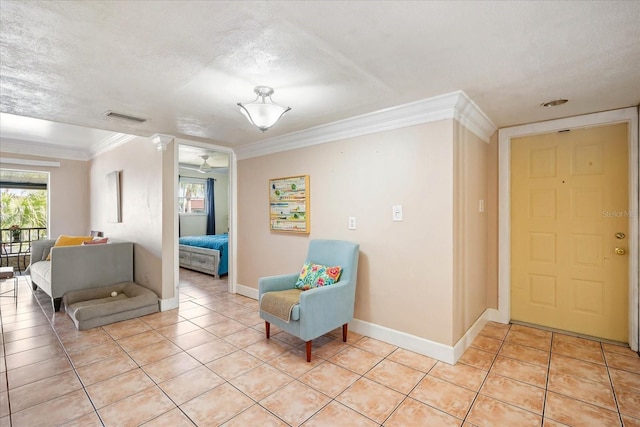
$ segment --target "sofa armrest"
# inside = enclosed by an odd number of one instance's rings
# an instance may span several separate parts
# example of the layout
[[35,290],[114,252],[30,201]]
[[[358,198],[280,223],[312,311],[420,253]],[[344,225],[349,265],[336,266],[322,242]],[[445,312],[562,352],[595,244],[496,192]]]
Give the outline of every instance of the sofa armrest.
[[353,319],[355,296],[355,284],[347,280],[328,286],[315,288],[305,291],[300,294],[300,335],[303,340],[309,340],[328,332],[343,324],[347,323]]
[[259,279],[258,283],[259,297],[259,301],[264,293],[274,291],[279,291],[293,288],[300,273],[292,273],[289,274],[274,276],[263,277]]
[[57,239],[48,239],[44,240],[38,240],[31,242],[31,247],[30,264],[44,260],[55,243]]

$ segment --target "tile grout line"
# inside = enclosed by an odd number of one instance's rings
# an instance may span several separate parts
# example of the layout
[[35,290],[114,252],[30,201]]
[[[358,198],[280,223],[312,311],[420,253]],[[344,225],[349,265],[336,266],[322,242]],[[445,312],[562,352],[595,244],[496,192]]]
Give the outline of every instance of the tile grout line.
[[[506,338],[508,334],[511,330],[511,324],[510,324],[507,332],[502,340],[500,345],[494,356],[490,366],[485,377],[479,387],[477,392],[472,400],[468,410],[467,411],[463,420],[463,425],[466,421],[477,399],[480,394],[480,391],[484,385],[493,367],[500,351],[504,345]],[[486,336],[479,333],[477,334],[479,335]],[[472,348],[470,344],[468,348]]]
[[[224,379],[224,383],[217,386],[212,389],[211,390],[212,390],[220,386],[220,385],[227,384],[245,396],[246,396],[251,400],[257,405],[266,410],[273,415],[284,422],[285,422],[285,424],[289,425],[289,424],[263,406],[257,401],[239,389],[226,378],[220,376],[220,378]],[[217,311],[195,301],[202,297],[198,297],[190,296],[191,299],[187,302],[191,302],[212,312],[218,313]],[[226,423],[230,421],[234,418],[240,415],[250,409],[252,405],[251,406],[239,412],[223,422],[224,423]],[[194,425],[198,424],[193,420],[184,412],[180,406],[176,404],[176,407],[181,410],[181,411]],[[262,364],[253,368],[246,372],[250,372],[255,369],[267,363],[267,362],[259,358],[257,359],[261,360]],[[183,319],[195,325],[191,320],[198,317],[202,317],[201,316],[197,316],[193,318],[184,318],[183,316]],[[197,362],[201,363],[201,366],[205,366],[208,369],[209,369],[206,365],[206,364],[199,361]],[[188,352],[180,347],[182,351],[188,354],[190,354]],[[227,318],[235,321],[235,319],[233,319],[223,314]],[[205,328],[201,327],[197,325],[201,330],[206,330]],[[243,350],[243,348],[238,347],[236,351],[241,350]],[[200,394],[199,396],[206,393],[210,390],[209,390]],[[223,338],[218,337],[214,334],[212,335],[216,336],[219,340]],[[167,339],[175,344],[172,340],[166,337]],[[169,396],[167,396],[171,401],[175,403]],[[215,374],[219,376],[219,375],[212,371]],[[219,358],[224,357],[223,355]],[[245,326],[249,328],[246,324]],[[193,398],[194,400],[197,396]],[[161,389],[163,392],[165,391]],[[205,316],[206,314],[202,315]],[[179,313],[178,316],[180,316]]]
[[[479,396],[480,391],[486,382],[489,374],[491,371],[501,350],[504,346],[507,341],[506,338],[508,336],[508,332],[502,340],[500,345],[497,351],[494,356],[492,361],[487,371],[487,373],[473,399],[463,421],[466,421],[473,405]],[[550,370],[553,344],[556,334],[552,331],[551,340],[551,345],[548,352],[549,356],[549,360],[547,363],[547,375],[544,388],[545,388],[544,395],[542,412],[542,416],[541,420],[544,425],[544,415],[546,408],[546,399],[549,391],[548,388],[550,376]],[[307,422],[315,416],[325,408],[334,402],[337,404],[349,409],[366,418],[374,422],[379,425],[379,423],[373,420],[366,415],[345,405],[337,400],[331,396],[328,396],[329,400],[327,403],[317,410],[302,422]],[[424,375],[408,393],[404,394],[403,392],[404,396],[394,408],[382,423],[383,424],[389,420],[390,418],[407,399],[409,395],[418,385],[433,369],[436,365],[434,364]],[[338,393],[338,396],[346,390],[353,386],[354,383],[360,380],[384,361],[388,359],[390,355],[391,355],[400,348],[398,347],[390,353],[385,356],[379,361],[375,363],[372,367],[362,374],[356,373],[359,377],[344,390],[340,393]],[[153,384],[161,390],[176,407],[180,409],[182,414],[189,420],[195,423],[171,398],[159,385],[156,381],[147,374],[137,361],[133,360],[138,368],[142,369],[145,374],[148,378],[152,380]],[[278,419],[282,420],[285,424],[290,425],[277,415],[243,392],[231,384],[230,381],[223,377],[221,377],[224,381],[239,392],[246,396],[250,399],[261,408],[271,414]],[[297,378],[290,375],[286,372],[280,368],[270,365],[270,361],[275,360],[276,357],[269,359],[261,359],[261,366],[266,364],[272,366],[287,375],[293,379],[286,385],[291,384],[295,381],[302,384],[307,385],[298,379],[305,373],[298,376]],[[617,400],[617,397],[613,388],[613,382],[610,369],[603,353],[603,356],[605,359],[605,365],[607,368],[607,372],[614,397],[616,404],[617,411],[621,422],[622,422],[622,417]],[[52,322],[57,318],[53,317],[51,318],[45,314],[45,317],[47,317],[49,323],[49,327],[53,328],[53,333],[55,333],[58,340],[62,345],[62,341],[56,329],[52,327]],[[113,337],[105,330],[103,330],[118,346],[125,354],[129,355],[129,352],[125,351],[120,342]],[[251,408],[252,405],[232,416],[224,422],[228,422],[239,416]],[[35,298],[40,310],[44,313],[44,309],[43,305],[46,301]],[[255,330],[259,332],[258,327],[260,325],[248,325],[243,323],[246,329],[251,329]],[[199,305],[206,308],[211,312],[215,313],[222,314],[216,310],[202,305],[198,302],[194,302],[194,304]],[[235,301],[230,300],[228,303],[234,306],[233,309],[237,306],[245,306]],[[5,377],[7,381],[7,392],[8,390],[8,372],[6,368],[6,353],[5,355]],[[160,417],[168,412],[173,411],[173,408],[163,414],[155,415],[150,420],[144,421],[147,422]],[[346,347],[335,353],[338,354],[343,351],[350,347],[357,348],[352,344],[348,343],[349,347]],[[152,330],[157,332],[157,328],[143,321]],[[71,358],[70,357],[65,346],[63,344],[63,348],[65,352],[67,359]],[[85,384],[79,378],[81,385],[82,383],[85,393],[88,395]],[[202,299],[201,303],[202,302],[204,302],[204,296],[199,297],[193,297],[194,300]],[[602,342],[600,344],[600,352],[602,353],[605,351]],[[333,363],[329,359],[325,359],[321,358],[323,361],[320,363],[326,363],[324,362]],[[71,364],[77,377],[78,373],[73,362]],[[385,385],[373,379],[367,378],[369,380],[382,385],[386,387]],[[193,323],[190,319],[183,318],[178,315],[180,319]],[[323,392],[315,388],[311,387],[314,390],[326,396]],[[199,361],[200,366],[204,366],[209,369],[206,365],[207,364]],[[239,347],[238,350],[243,351],[248,347],[246,346],[244,347]],[[180,348],[181,352],[188,354],[190,353],[186,350]],[[96,408],[96,414],[102,423],[102,420],[98,413]],[[196,325],[201,330],[206,330],[206,328]],[[451,415],[444,411],[434,408],[439,411],[449,415]],[[6,344],[3,339],[3,349],[5,348]],[[88,396],[94,408],[95,409],[93,402],[89,396]],[[228,317],[230,319],[236,321],[235,318]],[[220,356],[213,360],[217,360],[219,358],[225,356]],[[275,391],[269,394],[269,396],[277,392]],[[345,368],[352,373],[351,369]],[[170,338],[164,337],[172,342]],[[359,349],[363,351],[367,351],[369,350]],[[462,362],[463,365],[467,365],[466,363]],[[201,316],[205,316],[208,314],[204,314]],[[60,332],[64,332],[62,328]],[[390,387],[387,388],[395,390]],[[0,323],[2,320],[0,317]],[[198,367],[192,369],[198,369]],[[354,343],[358,342],[356,340]],[[551,418],[548,419],[551,421]],[[1,323],[0,327],[2,327]],[[2,328],[2,332],[4,331]],[[265,399],[268,397],[267,395]],[[226,315],[223,316],[227,317]]]
[[[5,377],[7,389],[7,403],[9,412],[8,417],[11,426],[13,424],[12,415],[14,414],[11,410],[11,406],[10,391],[8,379],[8,367],[6,359],[7,356],[6,351],[6,345],[4,333],[4,321],[1,320],[2,315],[0,310],[0,329],[2,333],[2,337],[3,355],[5,370]],[[47,320],[47,324],[52,330],[55,334],[55,332],[52,327],[48,318],[44,312],[39,300],[35,298],[39,309]],[[32,288],[26,278],[26,276],[20,275],[18,278],[18,288],[20,285],[20,278],[24,276],[27,287],[30,289]],[[15,311],[14,315],[17,316],[18,314],[18,301],[16,297],[15,306]],[[36,405],[26,408],[21,409],[26,410]],[[23,366],[29,366],[29,364]]]
[[547,399],[548,394],[549,390],[548,390],[550,374],[550,370],[552,355],[553,343],[555,335],[555,332],[551,332],[551,340],[548,353],[549,359],[547,365],[547,373],[545,382],[544,395],[542,406],[542,411],[541,426],[544,426],[545,415]]
[[[552,333],[552,340],[549,355],[549,361],[547,371],[547,379],[545,387],[545,398],[543,404],[543,415],[546,410],[546,398],[549,392],[552,392],[570,399],[605,410],[612,412],[617,412],[621,421],[621,425],[625,425],[622,421],[622,414],[619,409],[608,364],[606,360],[605,352],[602,346],[608,342],[603,341],[599,341],[593,338],[585,338],[585,337],[573,334],[566,334],[557,331],[540,328],[542,330],[547,330]],[[549,390],[548,386],[550,374],[551,359],[553,355],[553,343],[556,335],[564,335],[598,343],[602,357],[605,362],[604,365],[607,370],[607,374],[616,406],[616,410],[612,410],[604,407],[598,404],[587,401],[581,398],[574,397],[570,395],[556,391]],[[598,363],[582,359],[573,355],[568,355],[560,353],[555,353],[558,355],[567,358],[591,364],[598,365]],[[586,381],[597,383],[597,381],[590,379],[586,379]],[[524,325],[528,327],[534,327],[529,325]],[[570,376],[576,376],[571,374],[566,374]],[[544,414],[543,416],[543,423],[544,421]],[[548,419],[555,421],[551,418]]]
[[[136,364],[137,368],[141,370],[148,379],[174,404],[176,408],[182,412],[185,416],[190,421],[195,425],[197,425],[180,407],[159,385],[144,369],[142,365],[141,365],[130,355],[128,351],[123,348],[119,341],[112,336],[109,332],[102,327],[99,328],[110,337],[119,348]],[[161,414],[159,414],[150,419],[143,422],[143,424],[151,421],[164,415],[169,412],[173,410],[173,408]],[[143,323],[148,326],[157,333],[156,328],[150,325],[143,320],[143,318],[139,318]],[[130,395],[117,401],[105,406],[105,407],[123,400],[132,396]],[[102,418],[96,408],[96,412],[102,422]],[[186,351],[181,348],[182,351],[186,353]],[[89,399],[93,402],[93,401],[89,395]],[[173,342],[167,338],[163,336],[166,339]],[[103,421],[103,426],[105,425]]]
[[611,388],[614,401],[620,422],[622,427],[625,425],[624,421],[622,417],[622,413],[620,409],[616,392],[611,375],[610,369],[604,348],[603,342],[600,342],[600,350],[607,370],[607,374]]
[[[52,331],[59,343],[62,348],[67,359],[71,366],[73,371],[81,386],[83,391],[87,397],[98,419],[102,425],[104,427],[105,424],[87,390],[85,385],[80,376],[75,365],[68,352],[66,347],[62,341],[57,331],[53,325],[52,320],[46,313],[44,308],[39,298],[35,294],[35,290],[30,286],[32,294],[37,303],[42,311],[43,314],[47,320]],[[89,414],[84,414],[79,417],[66,421],[69,422],[82,417]],[[55,318],[55,311],[54,316]]]
[[[6,349],[6,345],[4,333],[4,325],[2,309],[2,305],[0,305],[0,332],[2,335],[2,342],[3,362],[5,371],[3,378],[6,386],[7,396],[7,402],[9,425],[13,424],[12,423],[11,416],[11,407],[10,392],[8,380],[8,368],[6,358],[7,358]],[[17,295],[16,297],[16,308],[17,306]],[[20,283],[18,283],[19,288]]]
[[[417,401],[446,414],[452,416],[452,415],[440,410],[439,409],[413,398],[409,396],[419,385],[427,376],[430,371],[434,368],[437,363],[436,361],[431,367],[415,385],[405,395],[405,396],[384,421],[380,425],[384,425],[405,401],[410,398]],[[410,367],[399,362],[391,361],[401,365],[417,371],[422,372],[412,367]],[[387,355],[383,360],[385,360],[399,349],[402,347],[397,347],[394,351]],[[386,387],[385,385],[377,382],[375,382],[382,385]]]
[[[301,381],[297,378],[293,377],[287,373],[269,364],[268,361],[258,358],[263,362],[262,365],[257,366],[249,371],[247,373],[258,368],[258,367],[266,364],[292,378],[292,381],[286,384],[288,385],[296,381],[300,383],[305,386],[309,387],[325,396],[326,396],[330,399],[328,403],[324,405],[312,414],[309,417],[302,421],[301,425],[308,421],[334,401],[348,409],[353,411],[375,422],[375,420],[373,420],[369,417],[345,405],[338,401],[333,397],[326,394],[321,391],[309,386]],[[260,401],[257,401],[250,396],[245,393],[227,380],[228,383],[237,390],[255,402],[259,406],[265,410],[270,413],[290,427],[293,427],[288,422],[260,403]],[[364,377],[364,375],[361,375],[347,368],[343,368],[360,376],[361,377],[356,380],[343,391],[344,392],[360,379]],[[320,358],[324,361],[312,368],[307,371],[308,372],[318,367],[323,363],[332,363],[328,359]],[[242,413],[248,410],[248,408],[234,416],[225,422],[225,423],[240,415]],[[263,400],[277,392],[277,390],[262,398]],[[347,349],[345,348],[335,353],[337,354]],[[242,347],[240,350],[244,350]],[[306,372],[302,374],[303,376]],[[376,422],[376,424],[380,424]]]
[[[167,396],[176,407],[177,408],[192,422],[197,425],[195,421],[191,419],[191,417],[183,411],[181,407],[168,395],[167,394],[153,378],[151,378],[141,365],[132,358],[136,364],[154,384],[156,386],[162,391],[165,396]],[[283,420],[275,414],[270,411],[265,407],[263,406],[257,401],[247,394],[240,390],[228,380],[226,378],[220,377],[225,380],[223,384],[227,384],[235,389],[239,392],[246,396],[253,401],[253,402],[267,411],[271,413],[279,419],[280,419],[287,424],[286,421]],[[184,349],[177,344],[172,340],[167,337],[163,337],[179,347],[183,353],[190,355],[192,357],[188,352],[188,351]],[[123,348],[122,347],[118,341],[114,338],[106,331],[105,331],[120,347],[129,357],[131,357],[129,353]],[[193,303],[201,306],[207,308],[207,310],[220,314],[223,314],[218,312],[217,311],[201,305],[201,304],[195,301],[191,300]],[[246,408],[246,409],[236,414],[224,422],[227,422],[244,412],[250,408]],[[141,319],[146,325],[151,327],[156,332],[156,328],[151,325],[147,323],[142,319]],[[205,368],[209,369],[206,365],[206,364],[198,360],[200,364],[200,366],[204,366]],[[259,359],[263,362],[260,366],[267,364],[269,362],[262,359]],[[194,323],[190,321],[194,318],[190,319],[186,319],[188,318],[180,317],[184,320],[192,323]],[[292,377],[289,375],[285,373],[287,375],[291,377],[292,381],[290,382],[297,381],[297,379]],[[159,415],[151,419],[155,419],[165,414],[166,414],[166,412],[164,413]],[[247,329],[252,329],[249,325],[245,325]],[[206,329],[197,325],[200,329],[200,330],[204,330]],[[238,350],[242,350],[243,348],[238,347],[236,351]],[[200,394],[201,395],[211,390],[208,390]],[[234,320],[236,320],[226,316],[229,319]],[[195,318],[200,317],[202,316],[196,316],[198,317],[193,317]],[[220,386],[217,386],[212,389],[214,389]],[[238,305],[240,304],[233,303],[233,304]],[[197,369],[200,367],[197,367],[193,369]],[[257,367],[252,369],[252,370],[257,368]],[[214,374],[216,373],[212,371]],[[206,314],[202,315],[205,316]],[[180,318],[179,314],[178,315]],[[194,397],[195,398],[198,396]],[[265,398],[267,397],[266,395]]]

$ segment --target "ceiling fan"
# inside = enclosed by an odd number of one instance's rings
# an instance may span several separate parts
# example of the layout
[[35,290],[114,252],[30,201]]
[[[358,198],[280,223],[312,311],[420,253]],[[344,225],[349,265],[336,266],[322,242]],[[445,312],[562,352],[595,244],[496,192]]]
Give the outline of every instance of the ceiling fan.
[[198,167],[194,167],[189,165],[182,165],[181,163],[180,167],[185,169],[192,170],[202,173],[208,173],[217,168],[215,168],[208,163],[209,155],[204,154],[206,155],[204,155],[199,156],[203,159],[203,163]]

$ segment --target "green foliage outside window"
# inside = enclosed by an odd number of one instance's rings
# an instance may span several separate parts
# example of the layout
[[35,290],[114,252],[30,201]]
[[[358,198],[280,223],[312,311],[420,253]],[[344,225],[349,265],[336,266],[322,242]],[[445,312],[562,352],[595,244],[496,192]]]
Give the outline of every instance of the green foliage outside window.
[[14,190],[3,189],[0,193],[0,228],[7,229],[15,225],[21,228],[47,228],[47,190]]

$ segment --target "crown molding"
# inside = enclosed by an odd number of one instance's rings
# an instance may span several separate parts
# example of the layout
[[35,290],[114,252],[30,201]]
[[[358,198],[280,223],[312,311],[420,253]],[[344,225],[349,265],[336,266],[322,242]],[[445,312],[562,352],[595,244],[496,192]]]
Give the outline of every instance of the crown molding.
[[20,140],[8,138],[1,138],[1,151],[7,153],[22,154],[34,156],[86,161],[91,159],[86,151],[59,145],[30,141]]
[[288,134],[244,145],[234,149],[239,160],[340,140],[447,119],[455,119],[488,143],[491,136],[497,128],[491,121],[463,91],[458,91],[366,114]]
[[488,144],[492,135],[496,132],[497,127],[483,111],[465,93],[461,91],[461,95],[458,100],[454,108],[454,118],[465,127],[474,133],[486,143]]
[[171,135],[161,134],[157,133],[149,137],[152,142],[155,146],[157,151],[166,151],[168,144],[174,141],[175,137]]
[[128,142],[138,136],[135,135],[119,133],[115,133],[115,134],[93,145],[89,150],[89,157],[94,158],[101,154],[102,154]]
[[34,155],[38,156],[74,160],[87,161],[97,156],[113,149],[135,138],[136,135],[117,133],[97,143],[88,149],[76,148],[65,146],[28,140],[21,140],[9,138],[2,138],[1,151],[8,153]]
[[0,164],[21,165],[31,166],[50,167],[60,167],[60,162],[52,161],[44,161],[40,160],[24,159],[4,157],[0,156]]

